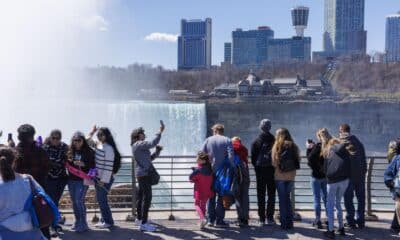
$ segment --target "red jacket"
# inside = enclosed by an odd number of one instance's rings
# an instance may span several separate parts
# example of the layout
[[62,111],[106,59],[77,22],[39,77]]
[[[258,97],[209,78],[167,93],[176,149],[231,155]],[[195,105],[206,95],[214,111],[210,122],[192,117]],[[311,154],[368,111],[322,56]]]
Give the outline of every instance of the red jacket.
[[194,168],[193,173],[189,176],[190,181],[194,183],[194,198],[197,200],[204,199],[208,199],[214,196],[214,192],[212,191],[212,187],[213,179],[212,170],[207,167],[198,164],[198,168]]
[[240,159],[245,163],[246,163],[246,167],[248,164],[248,149],[243,145],[242,145],[241,141],[237,140],[232,142],[234,150],[234,153],[239,156]]

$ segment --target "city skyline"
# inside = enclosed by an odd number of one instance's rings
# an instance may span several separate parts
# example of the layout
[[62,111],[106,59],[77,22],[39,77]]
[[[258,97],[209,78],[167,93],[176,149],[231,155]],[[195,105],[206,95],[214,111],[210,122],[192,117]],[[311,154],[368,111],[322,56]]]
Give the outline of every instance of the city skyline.
[[[180,20],[184,18],[189,19],[204,19],[208,17],[213,19],[212,46],[212,65],[220,64],[224,59],[224,42],[230,42],[232,31],[239,27],[244,30],[255,29],[259,26],[270,26],[275,32],[275,38],[286,38],[293,35],[293,27],[291,26],[290,9],[299,5],[304,5],[310,8],[310,17],[306,35],[312,38],[312,51],[323,51],[322,42],[324,15],[324,1],[306,0],[300,1],[294,0],[270,1],[255,0],[250,3],[205,0],[201,2],[194,2],[189,5],[182,5],[180,0],[172,0],[167,2],[151,0],[145,2],[141,1],[116,0],[108,3],[98,11],[98,16],[92,21],[90,26],[99,25],[99,31],[95,35],[95,41],[86,48],[84,56],[80,57],[76,64],[87,66],[107,65],[118,66],[126,66],[133,63],[160,65],[168,69],[177,69],[177,37],[180,32]],[[400,4],[398,0],[387,0],[383,3],[372,0],[366,0],[365,17],[365,29],[368,33],[367,52],[376,51],[384,52],[385,48],[385,30],[386,16],[394,13],[400,10]]]

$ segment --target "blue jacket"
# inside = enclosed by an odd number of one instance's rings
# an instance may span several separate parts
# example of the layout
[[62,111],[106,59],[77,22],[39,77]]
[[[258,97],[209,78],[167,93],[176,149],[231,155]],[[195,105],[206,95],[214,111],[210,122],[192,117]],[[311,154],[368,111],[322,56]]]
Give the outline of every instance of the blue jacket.
[[394,184],[394,180],[396,177],[400,167],[400,155],[396,155],[398,156],[395,156],[385,171],[384,176],[384,182],[387,187],[392,190],[393,190]]

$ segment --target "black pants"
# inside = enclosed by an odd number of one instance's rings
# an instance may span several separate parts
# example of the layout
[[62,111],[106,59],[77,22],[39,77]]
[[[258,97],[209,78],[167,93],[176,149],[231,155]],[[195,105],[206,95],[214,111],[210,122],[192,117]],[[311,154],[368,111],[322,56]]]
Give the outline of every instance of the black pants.
[[395,210],[393,220],[391,226],[391,228],[397,231],[400,231],[400,227],[397,217],[396,212]]
[[137,203],[137,218],[142,221],[142,225],[146,223],[148,219],[148,214],[152,199],[152,191],[151,180],[149,176],[146,176],[142,177],[138,177],[138,182],[139,188],[138,186]]
[[[274,167],[256,167],[255,170],[256,176],[257,190],[258,212],[259,217],[260,221],[264,222],[267,216],[267,220],[273,220],[275,209],[276,188],[275,184],[274,173]],[[267,206],[267,210],[265,210],[266,200],[265,202],[266,192],[267,190],[268,197]]]

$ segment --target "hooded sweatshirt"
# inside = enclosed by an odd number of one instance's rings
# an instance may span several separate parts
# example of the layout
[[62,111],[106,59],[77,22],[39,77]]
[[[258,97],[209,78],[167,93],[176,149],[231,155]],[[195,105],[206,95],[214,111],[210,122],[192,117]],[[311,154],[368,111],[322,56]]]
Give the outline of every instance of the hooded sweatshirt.
[[275,137],[270,133],[268,132],[262,132],[255,140],[252,144],[251,149],[251,161],[253,166],[257,168],[256,164],[258,156],[261,150],[262,145],[265,144],[267,145],[269,150],[271,150],[275,141]]
[[326,175],[328,184],[331,184],[343,181],[349,178],[351,169],[350,159],[350,155],[346,149],[345,144],[336,144],[330,147],[328,156],[325,157],[324,168]]

